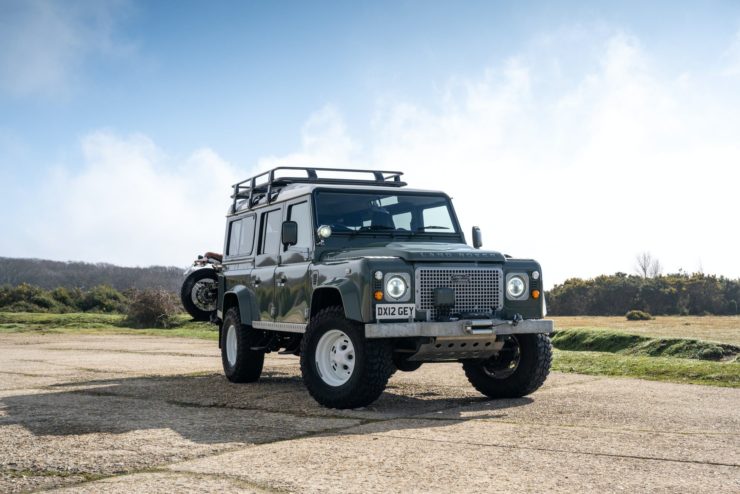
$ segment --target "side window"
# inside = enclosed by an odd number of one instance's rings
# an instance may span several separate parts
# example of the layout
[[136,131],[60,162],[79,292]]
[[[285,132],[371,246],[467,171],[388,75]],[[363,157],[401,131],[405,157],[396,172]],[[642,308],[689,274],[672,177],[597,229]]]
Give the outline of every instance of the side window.
[[297,222],[298,228],[298,235],[296,247],[305,248],[311,248],[312,244],[312,224],[308,202],[303,202],[289,206],[289,211],[288,220]]
[[229,240],[227,250],[227,256],[239,256],[250,255],[253,250],[253,244],[255,220],[255,216],[249,216],[230,222]]
[[242,220],[241,234],[239,244],[239,255],[251,255],[253,251],[253,245],[255,225],[255,216],[248,216]]
[[281,218],[282,213],[280,209],[271,211],[262,214],[262,247],[260,253],[265,254],[278,254],[280,246],[281,224],[282,223]]
[[233,256],[238,255],[239,251],[239,246],[241,234],[242,219],[231,221],[229,226],[230,230],[229,235],[229,240],[226,254],[229,256]]

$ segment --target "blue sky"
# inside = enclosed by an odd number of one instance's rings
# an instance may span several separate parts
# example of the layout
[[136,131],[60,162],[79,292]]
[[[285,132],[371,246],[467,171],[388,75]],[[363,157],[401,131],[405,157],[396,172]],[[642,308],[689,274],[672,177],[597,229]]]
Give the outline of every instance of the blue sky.
[[[489,248],[538,258],[553,271],[552,281],[616,271],[631,271],[635,254],[648,249],[661,259],[667,270],[705,271],[739,277],[738,236],[725,226],[738,209],[734,199],[740,125],[740,5],[736,2],[227,2],[61,2],[0,0],[0,166],[6,179],[2,223],[1,255],[116,262],[129,265],[182,264],[201,250],[220,250],[229,182],[276,163],[390,167],[407,171],[412,184],[450,190],[466,226],[482,224]],[[687,230],[706,234],[687,240]],[[516,189],[529,191],[523,204]],[[515,223],[522,231],[505,235]]]

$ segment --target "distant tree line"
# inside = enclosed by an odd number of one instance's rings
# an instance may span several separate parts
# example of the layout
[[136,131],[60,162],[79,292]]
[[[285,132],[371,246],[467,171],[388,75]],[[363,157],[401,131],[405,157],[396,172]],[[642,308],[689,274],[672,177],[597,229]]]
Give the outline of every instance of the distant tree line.
[[550,315],[623,315],[633,309],[644,311],[654,315],[738,315],[738,304],[740,304],[740,279],[735,280],[701,273],[688,274],[684,273],[648,276],[640,276],[617,273],[585,280],[577,278],[567,280],[546,293],[547,308]]
[[17,286],[24,283],[46,289],[62,288],[88,290],[103,285],[122,291],[133,288],[140,289],[162,289],[174,292],[179,291],[183,278],[183,269],[178,267],[153,266],[149,267],[122,267],[104,263],[64,262],[36,259],[28,259],[0,257],[0,285]]

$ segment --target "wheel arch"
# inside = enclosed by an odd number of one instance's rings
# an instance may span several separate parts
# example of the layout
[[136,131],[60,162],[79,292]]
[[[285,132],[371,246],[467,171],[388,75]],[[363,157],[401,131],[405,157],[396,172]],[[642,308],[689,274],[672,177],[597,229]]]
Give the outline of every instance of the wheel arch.
[[345,317],[348,319],[362,322],[362,315],[359,294],[355,285],[348,280],[338,280],[329,284],[319,287],[314,290],[312,295],[310,316],[313,317],[324,309],[333,306],[340,306],[344,311]]
[[239,310],[241,322],[246,325],[251,325],[254,318],[254,314],[259,314],[255,294],[244,285],[236,285],[224,294],[223,311],[226,312],[230,307],[237,306]]
[[[239,311],[241,323],[245,325],[251,325],[254,319],[253,315],[258,313],[255,294],[243,285],[237,285],[224,294],[222,310],[224,315],[231,307],[237,307]],[[221,346],[221,339],[222,325],[219,325],[219,349]]]

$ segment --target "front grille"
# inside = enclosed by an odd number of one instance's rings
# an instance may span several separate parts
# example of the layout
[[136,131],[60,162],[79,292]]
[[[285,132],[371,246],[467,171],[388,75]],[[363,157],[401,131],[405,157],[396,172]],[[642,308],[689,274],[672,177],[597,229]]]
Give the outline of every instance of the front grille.
[[458,268],[438,267],[421,267],[416,270],[415,276],[416,308],[420,311],[426,311],[428,320],[437,320],[437,310],[434,305],[434,288],[445,287],[453,289],[455,293],[455,304],[452,313],[489,312],[503,307],[503,272],[501,268],[462,267]]

